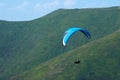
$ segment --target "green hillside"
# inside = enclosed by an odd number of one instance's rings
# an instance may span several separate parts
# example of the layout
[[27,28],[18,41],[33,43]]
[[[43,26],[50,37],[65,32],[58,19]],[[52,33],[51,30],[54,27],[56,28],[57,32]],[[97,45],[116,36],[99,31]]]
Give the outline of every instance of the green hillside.
[[[119,80],[120,78],[120,71],[119,66],[120,68],[120,61],[119,63],[120,57],[120,39],[119,34],[120,36],[120,30],[117,31],[113,33],[108,36],[102,38],[91,42],[75,49],[59,56],[52,59],[44,63],[39,65],[36,67],[34,67],[30,70],[23,73],[22,74],[22,75],[15,77],[14,78],[22,80]],[[80,60],[81,58],[81,63],[79,64],[74,64],[75,58],[74,56],[79,56]]]
[[[0,21],[0,80],[9,80],[10,76],[15,76],[25,71],[27,71],[41,64],[44,64],[44,62],[48,61],[53,58],[62,54],[79,46],[81,46],[96,39],[101,38],[119,29],[120,27],[120,9],[117,7],[112,7],[110,8],[105,8],[85,9],[60,9],[40,18],[30,21],[13,22],[11,21]],[[82,34],[80,35],[76,33],[77,34],[72,36],[75,38],[70,39],[68,46],[65,50],[63,46],[62,45],[62,38],[64,31],[71,27],[82,27],[86,29],[90,32],[92,36],[92,40],[87,40]]]

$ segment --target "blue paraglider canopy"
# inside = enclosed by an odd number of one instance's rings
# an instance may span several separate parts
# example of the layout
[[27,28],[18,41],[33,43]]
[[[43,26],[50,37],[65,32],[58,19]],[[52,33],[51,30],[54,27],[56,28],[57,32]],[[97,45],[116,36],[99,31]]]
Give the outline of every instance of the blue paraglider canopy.
[[75,32],[80,31],[88,38],[92,38],[91,37],[90,33],[86,30],[82,28],[71,28],[66,31],[65,32],[63,38],[63,44],[65,47],[67,43],[70,38]]

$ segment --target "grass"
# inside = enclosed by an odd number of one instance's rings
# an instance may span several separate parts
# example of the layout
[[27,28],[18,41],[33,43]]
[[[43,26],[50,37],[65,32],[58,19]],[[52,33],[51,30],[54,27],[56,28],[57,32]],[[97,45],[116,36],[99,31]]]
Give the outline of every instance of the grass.
[[[119,80],[120,78],[119,74],[120,72],[119,68],[120,66],[119,62],[120,58],[120,51],[119,47],[120,47],[119,43],[120,37],[119,38],[120,32],[120,30],[117,31],[107,36],[91,42],[75,49],[63,54],[48,61],[35,67],[30,70],[27,71],[23,73],[22,72],[18,79],[27,80],[69,80],[67,79],[72,80]],[[78,64],[74,64],[74,60],[77,59],[73,56],[78,56],[81,61],[81,63],[77,65]]]

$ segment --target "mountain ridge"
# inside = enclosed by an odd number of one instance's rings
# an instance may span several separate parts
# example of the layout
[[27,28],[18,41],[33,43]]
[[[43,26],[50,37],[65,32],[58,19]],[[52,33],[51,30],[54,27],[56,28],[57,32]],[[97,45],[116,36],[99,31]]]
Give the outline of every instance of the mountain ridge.
[[59,10],[42,17],[43,18],[36,19],[31,21],[19,22],[0,21],[0,69],[0,79],[3,80],[9,80],[10,77],[16,75],[20,73],[28,70],[40,64],[50,60],[51,59],[63,53],[62,38],[63,35],[65,30],[71,27],[82,27],[86,29],[90,32],[92,36],[92,40],[87,40],[82,34],[76,33],[69,41],[68,47],[66,48],[64,52],[74,49],[79,46],[81,46],[87,43],[92,41],[103,37],[108,35],[117,30],[120,28],[120,10],[119,10],[115,8],[108,8],[104,9],[95,9],[89,10],[91,9],[75,10],[63,10],[59,11]]

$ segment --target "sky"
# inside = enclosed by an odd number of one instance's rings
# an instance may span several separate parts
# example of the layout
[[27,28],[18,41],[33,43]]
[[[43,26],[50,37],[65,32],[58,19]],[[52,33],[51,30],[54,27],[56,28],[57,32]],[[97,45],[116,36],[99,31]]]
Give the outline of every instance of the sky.
[[69,9],[80,8],[78,9],[87,8],[100,8],[105,7],[120,6],[120,0],[0,0],[0,20],[15,21],[25,21],[32,20],[38,18],[39,18],[48,14],[51,13],[51,12],[61,8]]

